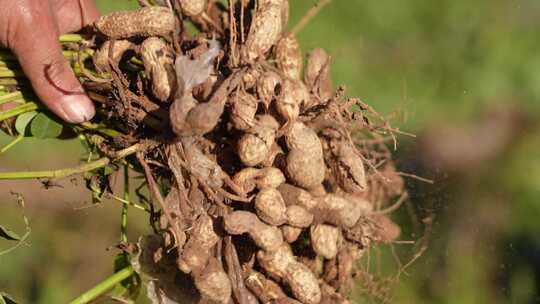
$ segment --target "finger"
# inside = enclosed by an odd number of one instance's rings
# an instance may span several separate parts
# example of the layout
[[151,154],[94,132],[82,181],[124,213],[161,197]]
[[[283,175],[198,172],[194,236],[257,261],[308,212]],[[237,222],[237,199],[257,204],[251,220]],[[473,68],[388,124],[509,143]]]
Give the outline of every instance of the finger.
[[61,34],[78,31],[85,26],[94,22],[100,15],[98,10],[93,0],[52,0],[52,8]]
[[[67,61],[63,56],[58,41],[58,32],[49,6],[46,1],[34,0],[30,6],[25,8],[20,21],[17,25],[18,39],[12,44],[14,52],[17,56],[24,72],[29,79],[36,93],[41,100],[49,109],[67,122],[78,123],[91,119],[95,113],[94,105],[85,94],[80,84],[76,78]],[[34,30],[39,27],[39,31]]]

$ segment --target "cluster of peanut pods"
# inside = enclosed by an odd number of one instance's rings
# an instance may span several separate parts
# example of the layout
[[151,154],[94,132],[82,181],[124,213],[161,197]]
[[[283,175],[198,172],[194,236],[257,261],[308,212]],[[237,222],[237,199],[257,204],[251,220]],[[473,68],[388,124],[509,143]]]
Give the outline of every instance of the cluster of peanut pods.
[[[333,90],[330,73],[330,56],[322,49],[310,50],[305,61],[296,37],[287,31],[289,5],[287,0],[229,1],[229,6],[214,0],[178,0],[150,5],[144,1],[142,9],[105,15],[94,24],[101,42],[97,43],[93,63],[98,76],[86,81],[87,88],[109,97],[103,106],[115,122],[125,123],[124,129],[134,138],[158,136],[167,140],[145,153],[147,176],[153,176],[165,194],[162,203],[158,246],[140,246],[154,268],[146,271],[154,274],[152,295],[156,303],[175,303],[174,284],[160,283],[156,273],[186,274],[197,289],[201,303],[348,303],[347,295],[360,258],[371,246],[393,240],[399,236],[399,229],[380,209],[394,197],[404,193],[402,181],[396,172],[388,152],[376,138],[367,118],[362,115],[362,107],[351,110],[356,99],[344,99],[342,90]],[[123,70],[122,60],[130,60],[140,71]],[[165,268],[162,263],[169,259],[175,262]]]

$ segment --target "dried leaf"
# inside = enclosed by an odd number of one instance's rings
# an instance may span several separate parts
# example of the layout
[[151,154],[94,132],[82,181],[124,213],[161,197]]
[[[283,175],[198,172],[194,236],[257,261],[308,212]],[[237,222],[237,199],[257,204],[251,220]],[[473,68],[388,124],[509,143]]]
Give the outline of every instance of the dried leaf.
[[198,59],[193,60],[188,58],[187,56],[181,56],[176,59],[175,63],[178,85],[180,96],[189,92],[196,86],[202,84],[209,78],[212,71],[213,71],[212,60],[218,56],[221,46],[217,40],[211,40],[209,43],[209,49]]

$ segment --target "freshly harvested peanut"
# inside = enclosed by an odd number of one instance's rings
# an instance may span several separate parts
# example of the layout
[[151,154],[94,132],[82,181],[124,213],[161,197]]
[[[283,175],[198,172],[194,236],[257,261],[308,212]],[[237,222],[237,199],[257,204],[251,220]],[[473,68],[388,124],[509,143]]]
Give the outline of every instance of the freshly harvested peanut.
[[[330,58],[326,52],[322,49],[318,48],[313,50],[309,53],[307,62],[304,73],[304,80],[307,86],[309,86],[313,93],[319,97],[323,101],[330,99],[333,95],[330,71]],[[305,107],[308,108],[314,104],[312,104]]]
[[224,216],[224,227],[227,232],[233,235],[238,235],[246,233],[249,234],[258,247],[266,251],[272,251],[277,249],[284,242],[283,237],[279,228],[263,223],[255,214],[247,211],[235,211]]
[[299,205],[289,205],[286,210],[287,222],[288,224],[294,227],[305,228],[310,226],[313,221],[314,217],[312,213],[311,213],[303,207]]
[[321,71],[330,64],[329,63],[330,58],[324,49],[320,48],[316,48],[309,52],[307,61],[304,73],[304,79],[306,84],[311,87],[315,86],[317,81],[320,76]]
[[253,134],[246,134],[238,141],[238,154],[242,162],[247,166],[255,166],[263,162],[266,158],[271,148],[260,138]]
[[279,126],[276,120],[271,115],[259,115],[255,126],[248,131],[238,142],[238,154],[242,162],[247,166],[255,166],[265,161],[275,140],[276,132]]
[[141,44],[140,51],[142,59],[144,64],[146,75],[152,82],[152,91],[154,96],[161,101],[165,101],[169,99],[176,82],[176,77],[174,67],[174,58],[173,51],[165,41],[156,37],[149,37]]
[[298,118],[301,106],[310,102],[310,97],[309,92],[306,86],[299,80],[295,80],[287,79],[282,82],[281,93],[276,100],[276,109],[283,119],[287,121],[294,121]]
[[111,39],[123,39],[138,36],[146,37],[153,36],[166,36],[173,32],[175,28],[175,17],[173,12],[169,8],[157,6],[151,6],[132,11],[128,11],[114,12],[108,15],[104,15],[93,24],[100,32]]
[[287,208],[279,191],[275,189],[271,188],[263,188],[257,195],[255,199],[255,209],[259,217],[265,222],[271,225],[275,226],[279,226],[287,222]]
[[259,251],[257,257],[260,264],[268,273],[282,279],[290,288],[295,298],[303,303],[312,304],[318,304],[321,299],[321,293],[317,279],[308,267],[297,261],[292,252],[290,247],[287,243],[283,243],[276,251]]
[[335,258],[338,252],[339,246],[341,239],[341,233],[340,229],[334,226],[323,224],[318,224],[310,227],[310,237],[312,246],[314,251],[321,256],[327,259],[331,259]]
[[248,130],[254,126],[256,122],[255,116],[257,111],[258,101],[253,95],[249,94],[242,90],[239,90],[231,96],[230,102],[232,103],[230,115],[231,122],[232,122],[234,127],[239,130]]
[[257,87],[257,91],[258,95],[267,110],[269,108],[272,101],[276,96],[276,91],[278,87],[281,83],[281,79],[279,75],[275,72],[271,71],[266,71],[258,80]]
[[246,42],[242,49],[242,56],[244,60],[251,62],[260,57],[264,57],[273,45],[275,45],[279,38],[283,29],[282,26],[282,18],[283,0],[260,0],[257,4],[257,9],[254,14],[254,18],[251,25]]
[[175,69],[177,76],[177,88],[174,102],[171,107],[169,116],[173,132],[179,136],[202,135],[212,130],[218,122],[224,108],[230,86],[234,86],[236,79],[236,75],[232,75],[224,81],[208,102],[199,104],[193,97],[192,91],[195,86],[202,84],[208,80],[213,69],[212,62],[220,52],[220,44],[215,40],[210,40],[208,50],[197,59],[193,60],[185,56],[180,56],[175,59]]
[[286,170],[288,177],[298,186],[308,189],[319,186],[324,181],[326,168],[324,163],[322,145],[320,140],[315,132],[304,124],[300,122],[294,122],[285,137],[287,145],[290,150],[289,154],[287,155]]
[[332,151],[333,157],[329,160],[329,165],[337,182],[343,190],[349,193],[357,194],[364,192],[367,188],[367,183],[363,161],[354,147],[348,143],[340,141],[336,142],[332,141],[330,144],[330,148]]
[[317,210],[312,212],[317,212],[321,220],[325,222],[333,225],[347,227],[349,228],[354,226],[362,214],[362,209],[363,207],[340,196],[335,194],[328,194],[323,197],[317,199],[319,203],[317,206]]
[[291,151],[296,149],[304,151],[316,157],[322,157],[323,153],[321,141],[318,136],[316,132],[301,122],[296,122],[291,125],[290,130],[285,136],[287,146]]
[[223,113],[225,104],[227,100],[228,91],[231,86],[234,86],[235,79],[233,75],[225,80],[214,94],[209,101],[197,104],[191,108],[185,117],[185,122],[180,119],[184,115],[184,112],[175,112],[181,110],[182,104],[177,107],[175,104],[184,102],[184,99],[189,98],[193,99],[190,93],[185,94],[179,99],[175,99],[173,106],[169,114],[173,131],[179,136],[200,136],[212,131],[217,125]]
[[179,269],[186,273],[202,271],[206,265],[210,256],[210,249],[219,241],[219,237],[214,231],[212,219],[207,215],[201,215],[195,222],[192,229],[189,233],[190,237],[185,245],[181,256],[178,260]]
[[283,235],[284,238],[287,243],[292,243],[296,241],[302,232],[302,228],[295,227],[288,225],[284,225],[280,227],[282,231]]
[[280,39],[276,46],[275,52],[277,64],[278,68],[283,72],[283,74],[291,79],[300,79],[302,68],[302,55],[299,44],[297,40],[293,35],[289,34],[290,35],[286,35]]
[[180,5],[184,14],[190,17],[199,15],[203,13],[205,11],[207,3],[207,0],[179,0]]
[[200,147],[197,145],[197,141],[192,137],[182,137],[180,142],[184,151],[189,170],[195,173],[208,184],[211,188],[216,189],[222,188],[224,183],[224,178],[226,178],[226,174],[215,160],[204,154]]
[[252,191],[256,188],[255,178],[260,175],[261,175],[261,171],[260,169],[248,167],[243,169],[234,175],[233,180],[237,186],[238,185],[244,192],[244,193],[248,193]]
[[281,92],[277,99],[275,104],[277,112],[279,113],[281,117],[287,121],[295,121],[298,117],[300,113],[300,108],[302,101],[298,96],[298,86],[296,81],[285,79],[282,83]]
[[216,258],[212,257],[208,263],[207,267],[201,273],[197,273],[194,278],[194,282],[203,299],[206,299],[217,303],[226,304],[231,300],[232,290],[232,286],[228,276]]
[[281,170],[277,168],[272,167],[269,167],[261,169],[261,174],[255,177],[255,183],[259,189],[270,188],[277,188],[286,181],[285,177]]
[[256,271],[252,270],[245,279],[245,283],[249,290],[253,292],[262,303],[266,303],[275,300],[286,297],[286,295],[278,284],[277,285],[274,281],[267,278],[262,274]]
[[246,192],[244,193],[248,193],[254,190],[256,187],[260,189],[269,188],[276,188],[285,182],[285,177],[279,168],[269,167],[261,169],[247,167],[236,173],[232,180]]
[[93,57],[93,61],[94,65],[98,71],[105,71],[109,69],[109,58],[116,62],[120,61],[120,60],[126,51],[135,49],[135,44],[134,44],[128,40],[115,40],[113,47],[112,54],[113,55],[109,56],[111,42],[109,41],[104,42],[102,46],[97,50]]
[[311,194],[303,189],[294,186],[289,184],[283,184],[278,187],[278,189],[284,199],[287,206],[297,205],[303,207],[308,210],[312,210],[318,206],[318,201],[313,198]]
[[342,193],[338,194],[340,195],[345,199],[355,205],[360,211],[361,215],[366,215],[372,212],[373,210],[373,205],[367,200],[362,196],[354,194],[346,193]]
[[280,156],[284,154],[284,152],[282,148],[275,142],[274,142],[271,147],[266,159],[261,163],[262,166],[267,167],[272,167],[274,166],[276,161]]
[[310,193],[300,188],[287,184],[281,184],[278,188],[285,202],[288,207],[295,205],[301,206],[314,215],[315,222],[324,223],[328,223],[337,226],[352,227],[357,223],[360,216],[366,213],[365,201],[356,196],[349,200],[337,194],[327,194],[321,197],[314,198]]
[[306,189],[316,187],[323,182],[325,175],[326,168],[322,158],[318,158],[308,154],[301,150],[291,150],[287,156],[286,172],[288,177],[297,185]]

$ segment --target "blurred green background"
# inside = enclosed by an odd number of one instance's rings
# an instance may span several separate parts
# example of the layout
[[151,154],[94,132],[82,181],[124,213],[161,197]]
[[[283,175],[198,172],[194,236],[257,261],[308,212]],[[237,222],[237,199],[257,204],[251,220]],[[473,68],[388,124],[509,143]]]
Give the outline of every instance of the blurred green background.
[[[424,234],[425,218],[432,218],[427,251],[400,276],[399,282],[386,285],[395,289],[389,303],[540,303],[540,16],[540,0],[438,0],[382,0],[376,1],[334,0],[298,35],[304,52],[316,47],[324,47],[333,57],[332,71],[334,84],[346,84],[348,95],[359,97],[385,115],[400,129],[417,134],[417,138],[402,137],[396,155],[401,170],[435,180],[433,185],[409,179],[407,183],[412,199],[395,217],[404,229],[403,240],[417,239]],[[26,212],[32,230],[28,243],[8,254],[0,256],[0,290],[11,294],[22,303],[65,303],[110,274],[116,250],[112,249],[119,237],[120,204],[111,202],[96,206],[89,206],[89,194],[82,192],[82,182],[73,179],[47,191],[37,182],[0,182],[0,223],[18,232],[25,230],[14,192],[25,194]],[[65,167],[77,163],[82,151],[77,141],[68,142],[27,140],[0,157],[0,170],[33,170]],[[130,240],[143,233],[147,222],[143,214],[130,210]],[[295,0],[290,2],[292,26],[315,2],[310,0]],[[106,1],[97,1],[103,13],[136,6],[135,1],[122,0]],[[383,275],[395,274],[398,264],[382,250],[381,258]],[[395,244],[395,248],[404,262],[416,251],[411,245]],[[382,299],[357,296],[355,302],[376,303]],[[0,135],[0,147],[9,142],[8,136]],[[12,244],[0,241],[0,252]],[[359,286],[354,294],[360,294],[366,286]]]

